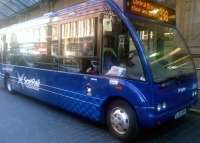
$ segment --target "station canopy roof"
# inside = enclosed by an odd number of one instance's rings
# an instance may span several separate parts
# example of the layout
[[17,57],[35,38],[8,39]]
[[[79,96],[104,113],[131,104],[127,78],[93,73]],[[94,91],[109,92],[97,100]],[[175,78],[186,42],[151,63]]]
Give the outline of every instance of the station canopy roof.
[[9,18],[17,15],[29,9],[38,5],[41,1],[42,0],[0,0],[0,21],[2,21]]

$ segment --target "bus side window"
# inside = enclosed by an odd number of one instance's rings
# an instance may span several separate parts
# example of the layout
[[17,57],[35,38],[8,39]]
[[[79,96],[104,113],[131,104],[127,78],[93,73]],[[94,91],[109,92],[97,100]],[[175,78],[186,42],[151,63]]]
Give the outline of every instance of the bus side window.
[[17,28],[11,32],[7,33],[6,38],[7,48],[3,48],[7,50],[6,63],[14,65],[16,65],[28,67],[33,67],[37,68],[46,69],[57,70],[58,68],[58,61],[56,57],[53,54],[51,50],[51,43],[55,43],[51,40],[54,40],[51,35],[52,35],[52,29],[51,31],[52,26],[43,25],[41,26],[36,26],[25,28]]
[[0,37],[0,63],[3,63],[3,48],[4,44],[3,39],[3,34],[1,34]]
[[85,18],[87,19],[82,19],[75,21],[62,24],[62,40],[60,65],[59,66],[59,70],[63,71],[79,73],[88,74],[98,74],[98,69],[97,46],[97,18]]
[[143,72],[143,69],[134,43],[128,31],[128,30],[121,20],[120,20],[115,16],[107,16],[105,15],[103,19],[103,74],[110,76],[124,77],[125,78],[141,80],[145,80]]

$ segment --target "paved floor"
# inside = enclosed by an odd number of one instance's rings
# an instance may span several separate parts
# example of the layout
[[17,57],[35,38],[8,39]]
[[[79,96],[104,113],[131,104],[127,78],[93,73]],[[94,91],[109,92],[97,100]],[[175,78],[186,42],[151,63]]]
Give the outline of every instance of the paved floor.
[[[0,88],[0,143],[95,143],[119,143],[121,142],[110,135],[106,128],[101,125],[97,125],[86,120],[61,110],[38,101],[24,96],[19,94],[13,95],[8,94],[4,89]],[[200,114],[190,113],[186,118],[173,122],[164,125],[156,129],[152,130],[144,131],[138,142],[141,143],[179,143],[177,142],[186,143],[200,143]]]
[[[199,101],[194,108],[199,110],[200,112],[200,101]],[[199,96],[200,98],[200,94],[199,92]]]

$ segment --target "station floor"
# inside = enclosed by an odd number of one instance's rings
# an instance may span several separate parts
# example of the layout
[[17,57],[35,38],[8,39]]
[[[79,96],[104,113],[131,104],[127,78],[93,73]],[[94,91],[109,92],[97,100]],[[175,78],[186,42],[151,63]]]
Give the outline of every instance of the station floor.
[[[11,95],[2,88],[0,88],[0,143],[95,143],[120,143],[120,141],[110,135],[107,129],[102,125],[96,124],[69,113],[36,100],[19,94]],[[186,143],[200,143],[200,113],[194,112],[190,112],[185,118],[165,124],[155,129],[149,130],[145,130],[137,142],[141,143],[179,143],[177,142]]]

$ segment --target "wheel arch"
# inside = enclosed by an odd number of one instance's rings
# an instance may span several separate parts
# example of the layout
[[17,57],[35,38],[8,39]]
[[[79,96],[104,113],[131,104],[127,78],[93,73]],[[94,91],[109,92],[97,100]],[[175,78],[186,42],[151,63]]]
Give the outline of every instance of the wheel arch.
[[10,75],[7,71],[4,75],[4,87],[6,84],[7,79],[11,76]]
[[[102,122],[105,123],[106,119],[106,115],[109,105],[113,102],[119,100],[121,100],[125,102],[130,106],[131,106],[132,109],[135,110],[135,105],[131,104],[130,101],[127,100],[127,99],[120,96],[111,96],[105,100],[101,107],[103,107],[100,109],[102,109],[101,113],[102,111]],[[137,111],[136,113],[136,118],[137,116]]]

